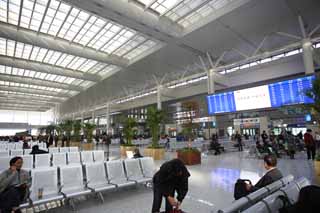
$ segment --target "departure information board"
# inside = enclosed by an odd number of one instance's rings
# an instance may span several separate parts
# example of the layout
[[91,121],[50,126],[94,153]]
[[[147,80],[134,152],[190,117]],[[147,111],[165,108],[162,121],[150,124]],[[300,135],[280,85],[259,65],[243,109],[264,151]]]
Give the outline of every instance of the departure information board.
[[265,108],[276,107],[280,107],[284,105],[302,104],[306,104],[313,103],[313,100],[305,95],[305,91],[312,87],[312,81],[316,78],[313,76],[309,76],[296,79],[283,81],[271,84],[234,91],[207,96],[208,110],[209,114],[213,114],[231,112],[245,110]]

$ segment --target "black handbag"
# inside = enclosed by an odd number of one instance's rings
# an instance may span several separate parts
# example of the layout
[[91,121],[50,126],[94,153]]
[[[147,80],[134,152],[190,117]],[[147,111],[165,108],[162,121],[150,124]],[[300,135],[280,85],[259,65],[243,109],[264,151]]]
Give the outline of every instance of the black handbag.
[[246,185],[249,184],[251,185],[251,181],[247,179],[238,179],[236,183],[235,182],[234,192],[234,196],[235,200],[237,200],[249,194],[250,192],[251,191],[247,191],[247,189]]

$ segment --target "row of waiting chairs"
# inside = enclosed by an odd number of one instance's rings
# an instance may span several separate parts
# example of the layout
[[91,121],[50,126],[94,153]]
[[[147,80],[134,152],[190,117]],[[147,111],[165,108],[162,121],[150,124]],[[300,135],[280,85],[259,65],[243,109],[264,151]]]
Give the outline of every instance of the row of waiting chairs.
[[[1,150],[0,148],[0,157],[13,156],[26,155],[31,153],[32,149],[21,149]],[[46,149],[44,148],[39,148],[41,149],[49,152],[50,153],[57,153],[74,152],[78,152],[79,150],[79,148],[77,147],[55,147],[53,148]]]
[[[134,185],[141,183],[151,182],[155,169],[153,158],[147,157],[137,159],[116,160],[105,162],[98,162],[82,165],[60,166],[56,168],[35,169],[31,171],[32,183],[30,190],[31,192],[29,198],[31,202],[26,203],[21,205],[20,208],[24,208],[33,205],[37,205],[54,201],[73,198],[78,196],[85,195],[92,193],[96,193],[103,199],[101,192],[113,189]],[[40,189],[42,190],[42,197],[37,196]]]
[[[16,142],[12,143],[0,143],[0,150],[9,150],[22,149],[23,147],[23,143],[21,142]],[[28,142],[28,145],[31,147],[35,145],[38,145],[40,149],[41,148],[45,148],[45,149],[47,148],[47,144],[42,142],[43,143],[33,142]]]
[[[60,153],[45,154],[29,155],[20,155],[23,159],[24,163],[23,168],[29,170],[35,168],[39,168],[48,167],[55,166],[53,167],[62,166],[76,164],[84,164],[96,162],[105,162],[104,151],[100,150],[95,151],[72,152]],[[0,172],[8,168],[10,159],[13,157],[8,155],[7,157],[0,157]]]
[[280,196],[282,196],[287,197],[292,204],[297,202],[298,200],[300,190],[304,187],[310,185],[310,184],[309,180],[303,177],[293,182],[291,182],[291,183],[265,198],[260,201],[254,205],[242,212],[247,213],[257,213],[255,212],[264,213],[269,213],[278,212],[281,207],[283,207],[283,203],[279,197]]
[[267,196],[275,192],[276,191],[292,182],[294,179],[293,175],[289,175],[275,182],[252,193],[233,202],[232,204],[225,208],[218,210],[218,213],[227,213],[242,212],[243,210],[248,208]]

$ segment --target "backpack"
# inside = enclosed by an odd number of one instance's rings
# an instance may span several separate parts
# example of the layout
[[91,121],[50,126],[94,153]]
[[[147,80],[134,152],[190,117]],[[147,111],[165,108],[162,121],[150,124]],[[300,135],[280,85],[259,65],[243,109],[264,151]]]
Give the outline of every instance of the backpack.
[[251,192],[247,191],[246,185],[249,184],[247,183],[251,184],[251,181],[246,179],[238,179],[236,183],[235,182],[234,192],[234,196],[235,200],[237,200],[249,194]]

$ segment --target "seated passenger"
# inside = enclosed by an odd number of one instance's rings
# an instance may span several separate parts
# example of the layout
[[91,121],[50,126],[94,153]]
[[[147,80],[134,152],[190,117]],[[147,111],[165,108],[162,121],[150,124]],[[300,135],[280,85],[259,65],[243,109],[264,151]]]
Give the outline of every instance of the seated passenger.
[[267,171],[266,173],[254,186],[249,184],[248,183],[246,187],[248,192],[252,192],[257,190],[270,184],[276,181],[281,179],[283,177],[281,172],[277,169],[277,160],[276,156],[272,155],[266,155],[264,158],[264,166]]
[[39,149],[39,146],[38,145],[34,145],[32,148],[32,152],[31,150],[30,154],[46,154],[49,152]]
[[134,151],[133,159],[134,157],[135,159],[138,158],[142,158],[143,157],[140,153],[139,148],[135,148]]
[[8,212],[12,213],[13,212],[19,213],[20,211],[18,207],[27,197],[29,188],[31,184],[31,179],[28,171],[21,169],[23,164],[23,159],[20,157],[15,157],[10,160],[10,168],[4,171],[0,175],[0,212],[6,213]]

